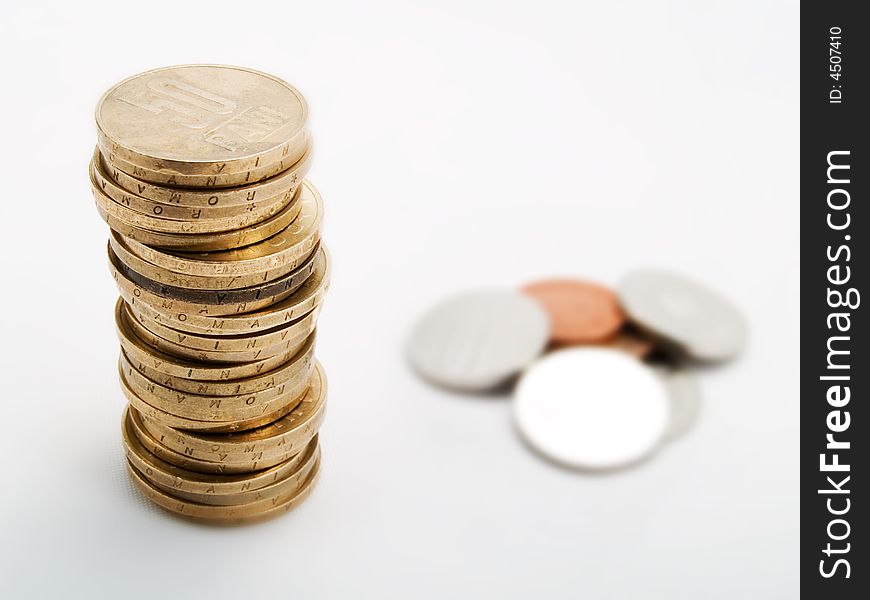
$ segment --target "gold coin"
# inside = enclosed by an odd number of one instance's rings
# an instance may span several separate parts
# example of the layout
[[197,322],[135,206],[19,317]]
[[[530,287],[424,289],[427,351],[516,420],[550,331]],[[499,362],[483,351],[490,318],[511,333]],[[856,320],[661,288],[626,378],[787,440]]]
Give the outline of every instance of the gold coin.
[[[115,203],[125,208],[139,216],[137,221],[126,219],[133,224],[143,228],[173,233],[206,233],[226,231],[245,227],[261,221],[277,213],[294,199],[295,190],[282,195],[243,205],[207,208],[158,203],[141,197],[122,188],[100,170],[100,159],[95,156],[90,163],[91,185]],[[118,217],[123,219],[125,213]]]
[[228,421],[249,419],[272,413],[294,401],[301,401],[300,394],[304,394],[313,366],[299,374],[295,379],[261,391],[242,395],[224,396],[206,396],[176,391],[161,385],[147,378],[128,362],[122,352],[119,362],[119,371],[127,386],[150,405],[170,414],[187,419],[206,421]]
[[[127,239],[117,232],[110,229],[110,237],[109,241],[113,252],[126,264],[139,273],[146,277],[162,284],[192,289],[205,290],[216,290],[239,289],[267,283],[288,274],[297,268],[296,263],[289,263],[278,268],[242,276],[233,275],[227,276],[200,276],[188,275],[169,270],[152,264],[136,254],[127,243]],[[312,254],[317,254],[319,243],[314,246]],[[309,256],[302,259],[307,260]]]
[[[122,380],[121,383],[122,391],[132,407],[142,416],[168,424],[174,428],[213,433],[227,433],[256,428],[269,423],[287,414],[291,410],[288,406],[273,414],[245,421],[221,422],[199,421],[178,417],[155,408],[137,396]],[[186,468],[191,467],[175,463]]]
[[312,254],[299,268],[278,279],[265,283],[245,288],[226,290],[200,290],[168,285],[149,279],[136,271],[119,258],[108,243],[107,250],[109,262],[122,271],[127,279],[163,298],[190,303],[219,304],[238,304],[275,296],[285,292],[289,295],[296,291],[313,272],[316,254]]
[[[314,311],[319,311],[320,304],[315,304],[308,313],[301,313],[302,306],[310,306],[310,302],[300,306],[300,310],[291,310],[293,319],[269,328],[262,327],[254,319],[249,326],[234,328],[230,327],[231,323],[227,324],[225,317],[204,317],[202,321],[187,317],[187,312],[177,312],[168,314],[172,309],[184,311],[191,309],[181,304],[168,301],[158,307],[159,297],[152,297],[143,290],[137,295],[135,288],[132,293],[120,286],[121,297],[128,305],[134,307],[134,314],[141,324],[145,318],[152,322],[158,322],[177,331],[184,332],[199,336],[252,336],[258,333],[277,330],[282,326],[288,326]],[[249,314],[256,315],[263,311],[257,311]],[[224,324],[229,325],[225,331]],[[283,300],[278,304],[286,304]],[[296,296],[292,294],[288,299]],[[319,299],[323,297],[321,293]]]
[[298,452],[318,431],[325,415],[327,400],[327,384],[324,370],[318,366],[310,378],[310,387],[295,408],[283,417],[262,427],[241,432],[225,434],[209,434],[179,430],[144,415],[142,424],[150,434],[164,446],[185,456],[218,463],[225,462],[237,463],[277,456],[291,456]]
[[303,257],[308,256],[319,240],[323,217],[323,201],[315,188],[307,180],[302,183],[299,197],[300,211],[298,218],[272,237],[247,246],[230,250],[207,252],[185,252],[174,250],[162,250],[150,247],[148,242],[127,234],[122,230],[117,230],[129,238],[126,242],[136,254],[145,260],[162,268],[190,275],[209,276],[247,275],[281,267],[289,263],[299,264]]
[[145,424],[154,422],[132,406],[130,422],[132,431],[141,444],[154,455],[169,463],[185,470],[215,475],[227,475],[253,473],[272,468],[293,459],[294,454],[274,455],[267,457],[243,457],[233,456],[234,460],[212,461],[197,458],[174,450],[164,445],[161,440],[166,436],[154,436]]
[[[301,94],[286,82],[267,74],[244,68],[215,65],[182,65],[145,72],[122,81],[106,92],[99,102],[96,111],[99,144],[116,156],[146,169],[170,176],[197,175],[209,176],[250,171],[291,158],[304,148],[307,106]],[[175,185],[185,185],[180,179]]]
[[300,452],[300,448],[304,448],[318,432],[315,430],[307,437],[298,440],[301,445],[267,452],[240,454],[220,454],[219,460],[216,453],[214,460],[192,456],[168,446],[165,442],[184,434],[181,429],[162,428],[170,433],[160,433],[156,431],[160,426],[152,419],[137,412],[135,418],[134,428],[141,443],[163,458],[164,460],[181,468],[198,472],[214,474],[246,473],[269,469],[290,460]]
[[[155,203],[207,210],[208,214],[219,209],[228,210],[240,210],[255,202],[264,203],[271,199],[292,196],[311,166],[311,148],[309,147],[297,162],[276,175],[255,183],[228,188],[209,189],[168,187],[157,185],[137,178],[111,166],[99,151],[99,170],[123,189],[136,196]],[[213,214],[224,216],[221,212]]]
[[115,315],[116,329],[123,350],[130,359],[146,364],[150,368],[170,376],[200,381],[225,381],[243,379],[264,374],[294,358],[294,354],[288,353],[248,363],[232,364],[219,364],[190,361],[165,353],[149,345],[132,330],[123,316],[122,303],[116,303]]
[[306,134],[300,146],[291,154],[277,162],[265,164],[259,167],[240,172],[225,171],[215,175],[188,175],[173,173],[165,173],[142,167],[125,160],[117,155],[105,141],[98,136],[98,147],[109,169],[122,171],[132,177],[166,187],[195,188],[206,190],[213,190],[244,186],[272,178],[289,169],[300,160],[311,145],[309,138]]
[[131,419],[133,434],[140,444],[155,456],[177,468],[209,475],[220,476],[231,476],[248,474],[277,466],[281,463],[279,462],[263,469],[253,469],[252,463],[213,463],[192,458],[176,452],[161,445],[142,425],[143,417],[137,412],[135,417]]
[[[225,363],[247,363],[274,356],[288,354],[294,354],[305,344],[305,337],[294,338],[278,344],[250,350],[220,351],[193,349],[187,347],[166,339],[149,330],[133,316],[127,314],[123,317],[138,337],[157,349],[177,357],[195,361]],[[128,312],[125,308],[124,313]]]
[[[140,372],[150,379],[174,390],[208,396],[227,396],[240,395],[257,392],[285,383],[294,378],[313,360],[316,334],[312,333],[297,354],[280,366],[262,374],[246,378],[219,382],[192,379],[170,375],[149,366],[151,358],[158,355],[159,351],[153,349],[144,361],[135,359],[122,347],[122,351],[129,362]],[[164,357],[172,358],[167,355],[160,353]]]
[[206,505],[176,498],[159,489],[142,477],[136,469],[128,462],[128,470],[134,483],[146,497],[166,510],[187,519],[212,523],[239,524],[270,518],[291,510],[304,500],[310,493],[319,472],[320,462],[319,458],[313,466],[312,471],[307,480],[298,489],[274,498],[228,507]]
[[[138,243],[167,248],[212,252],[236,249],[263,241],[286,229],[298,217],[302,207],[298,200],[292,201],[275,214],[264,220],[241,229],[212,233],[169,233],[146,228],[141,225],[142,218],[151,219],[126,208],[110,199],[98,189],[92,189],[97,211],[110,228]],[[168,223],[178,224],[182,222],[165,220]]]
[[190,331],[202,334],[231,335],[274,328],[293,321],[320,305],[328,289],[329,281],[329,271],[328,256],[323,248],[315,263],[314,271],[296,292],[286,298],[267,307],[240,314],[217,316],[208,315],[209,305],[190,305],[164,299],[152,294],[120,276],[116,280],[122,299],[151,319],[164,318],[163,323],[175,329]]
[[[295,407],[292,402],[273,413],[256,418],[239,421],[224,422],[210,421],[201,421],[179,417],[156,408],[140,397],[127,385],[124,379],[120,378],[122,391],[129,402],[136,410],[139,415],[167,425],[176,429],[213,433],[226,433],[242,431],[259,427],[273,422],[285,416]],[[316,363],[315,370],[320,367]]]
[[[213,453],[210,458],[203,458],[190,455],[180,451],[171,445],[172,440],[177,440],[185,435],[185,431],[164,426],[149,418],[139,414],[137,427],[141,427],[148,436],[139,436],[146,443],[153,441],[158,443],[166,461],[191,470],[207,473],[251,472],[273,467],[291,459],[318,433],[316,429],[303,432],[294,441],[294,445],[288,445],[282,448],[275,448],[267,452],[263,451],[231,454]],[[176,441],[175,446],[180,444]]]
[[139,474],[147,479],[156,487],[168,494],[178,499],[214,506],[237,506],[280,496],[292,489],[298,489],[307,480],[320,456],[320,446],[313,446],[308,450],[302,452],[303,458],[301,463],[296,470],[277,482],[262,488],[239,493],[222,495],[194,492],[181,488],[174,488],[170,485],[166,485],[149,477],[140,470]]
[[143,288],[128,278],[126,274],[115,266],[110,259],[108,267],[122,297],[131,305],[136,305],[137,301],[146,303],[155,308],[160,307],[160,311],[177,311],[185,314],[194,312],[202,316],[222,316],[255,311],[265,308],[294,295],[298,290],[290,289],[254,300],[222,304],[200,303],[192,303],[160,296],[153,293]]
[[[127,244],[124,237],[117,232],[110,229],[110,237],[109,242],[113,252],[127,265],[135,271],[152,280],[166,285],[199,290],[219,290],[240,289],[268,283],[286,275],[298,268],[293,262],[279,268],[243,276],[220,276],[202,277],[182,274],[156,266],[135,254]],[[316,255],[319,249],[316,244],[312,254]],[[311,257],[303,257],[306,261]]]
[[150,318],[138,310],[144,305],[140,301],[135,309],[127,305],[128,312],[151,333],[192,350],[205,350],[217,352],[257,350],[292,341],[299,341],[307,337],[314,331],[319,313],[319,306],[305,315],[285,325],[251,334],[229,335],[218,336],[171,328],[162,323],[164,317]]
[[318,444],[317,435],[310,441],[308,446],[289,460],[264,470],[241,474],[207,474],[182,468],[163,460],[151,452],[139,439],[133,429],[130,412],[136,410],[128,405],[125,409],[122,421],[122,435],[126,457],[143,475],[156,484],[203,494],[220,495],[232,495],[263,488],[277,482],[296,470],[308,449]]

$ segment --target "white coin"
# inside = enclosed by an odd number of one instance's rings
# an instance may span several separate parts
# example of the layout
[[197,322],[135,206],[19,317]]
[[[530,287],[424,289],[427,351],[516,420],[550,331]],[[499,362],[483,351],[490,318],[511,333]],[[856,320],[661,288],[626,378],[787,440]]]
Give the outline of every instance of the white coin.
[[676,274],[658,270],[646,269],[632,272],[623,281],[618,290],[620,300],[629,318],[642,328],[655,335],[677,345],[693,358],[706,361],[726,360],[736,355],[744,347],[747,336],[747,325],[741,312],[729,301],[717,293],[696,282]]
[[508,291],[485,291],[466,294],[443,302],[426,313],[412,330],[407,347],[408,357],[413,367],[426,379],[443,386],[472,391],[484,391],[498,386],[523,369],[542,352],[547,343],[549,334],[549,318],[542,308],[533,300],[518,292]]
[[613,469],[631,464],[650,454],[659,444],[668,426],[670,409],[667,391],[660,377],[649,367],[621,351],[597,348],[571,348],[552,353],[533,364],[521,377],[514,394],[514,415],[518,429],[531,446],[545,456],[561,464],[582,469]]
[[701,408],[701,393],[700,388],[694,376],[685,369],[662,368],[657,370],[668,391],[671,407],[671,416],[667,430],[663,438],[667,441],[671,441],[687,433],[697,422]]

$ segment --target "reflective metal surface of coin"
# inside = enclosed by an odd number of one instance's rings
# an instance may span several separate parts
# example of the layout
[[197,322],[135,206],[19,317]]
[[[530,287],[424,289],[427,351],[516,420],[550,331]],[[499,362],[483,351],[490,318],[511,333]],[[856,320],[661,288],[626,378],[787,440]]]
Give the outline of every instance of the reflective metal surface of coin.
[[132,353],[122,347],[122,354],[138,371],[148,378],[176,391],[212,396],[231,396],[256,392],[285,383],[298,377],[300,373],[309,369],[314,359],[314,350],[316,334],[312,333],[297,353],[282,364],[261,374],[248,377],[218,381],[199,380],[191,377],[182,377],[167,374],[162,370],[151,366],[152,361],[156,356],[160,361],[179,360],[148,346],[142,352],[138,346]]
[[523,373],[514,392],[513,408],[516,426],[529,445],[546,457],[560,464],[579,469],[602,470],[620,468],[636,462],[653,452],[659,444],[669,424],[670,406],[666,388],[653,370],[621,351],[592,348],[572,348],[554,352],[536,362]]
[[[133,318],[150,333],[192,350],[206,350],[212,352],[225,352],[255,350],[263,348],[269,348],[290,342],[291,347],[307,339],[314,330],[319,312],[318,307],[299,318],[284,325],[272,329],[237,335],[216,335],[200,333],[191,329],[179,330],[166,326],[161,318],[150,318],[140,310],[145,304],[138,301],[135,306],[126,305],[127,314]],[[138,331],[134,326],[134,331]]]
[[123,272],[127,279],[137,286],[148,290],[162,298],[196,304],[212,304],[223,305],[256,302],[266,298],[277,297],[281,294],[290,295],[300,288],[313,272],[316,254],[312,254],[297,268],[283,276],[263,284],[242,288],[218,290],[209,290],[191,289],[157,282],[138,272],[131,266],[126,264],[115,254],[110,243],[108,253],[110,263]]
[[315,333],[321,302],[328,287],[328,258],[320,240],[324,204],[315,187],[302,180],[311,162],[311,142],[307,129],[307,107],[300,93],[278,78],[249,69],[212,65],[186,65],[154,70],[126,79],[106,92],[96,109],[97,149],[90,163],[90,183],[98,213],[110,227],[109,269],[121,295],[114,315],[121,347],[117,368],[121,389],[128,402],[122,432],[129,473],[136,486],[153,502],[181,516],[212,522],[255,521],[291,509],[308,494],[321,464],[318,431],[325,412],[326,376],[314,357]]
[[206,363],[221,363],[227,365],[234,363],[246,364],[270,357],[293,355],[305,344],[305,338],[313,329],[302,331],[300,337],[294,337],[283,342],[260,348],[253,348],[249,350],[206,350],[199,348],[192,348],[161,336],[147,327],[126,309],[122,317],[140,339],[166,353],[194,361],[200,361]]
[[112,87],[99,101],[96,111],[99,145],[110,154],[146,169],[166,174],[214,176],[251,170],[280,161],[296,153],[303,142],[307,117],[307,106],[301,94],[287,83],[273,76],[246,68],[215,65],[182,65],[153,70],[129,78]]
[[319,471],[320,461],[319,457],[311,466],[310,475],[297,487],[276,497],[232,506],[216,506],[180,499],[163,491],[145,478],[133,465],[128,462],[129,472],[134,483],[145,496],[163,508],[185,518],[208,522],[243,523],[251,520],[264,518],[290,510],[307,497]]
[[134,428],[132,411],[136,410],[128,406],[125,410],[122,419],[122,437],[127,459],[144,475],[150,480],[174,488],[182,488],[189,491],[213,495],[235,494],[258,489],[275,483],[295,471],[304,456],[304,451],[318,443],[317,435],[312,439],[307,447],[303,449],[292,458],[272,467],[254,472],[234,475],[226,473],[203,473],[179,467],[162,459],[150,451],[138,438]]
[[[159,203],[139,196],[117,185],[113,179],[103,173],[99,157],[95,156],[90,165],[92,191],[97,198],[100,192],[109,199],[128,210],[117,214],[120,218],[131,211],[136,218],[128,220],[135,225],[169,233],[198,233],[219,232],[242,228],[261,221],[277,213],[294,199],[296,188],[293,193],[288,193],[269,198],[263,196],[260,201],[251,201],[242,205],[199,207],[184,206],[177,202]],[[112,173],[120,173],[116,169]]]
[[498,386],[520,371],[543,351],[547,343],[550,328],[548,316],[537,302],[522,294],[510,291],[482,291],[452,298],[437,305],[422,317],[413,329],[407,344],[407,353],[411,364],[423,377],[441,386],[470,391],[482,391]]
[[149,476],[143,472],[139,472],[153,485],[176,498],[213,506],[236,506],[277,497],[293,489],[299,489],[300,485],[308,478],[315,464],[320,458],[320,445],[314,445],[302,451],[301,461],[295,470],[280,480],[256,490],[248,490],[231,494],[224,494],[204,493],[164,484],[159,478]]
[[625,317],[616,295],[605,287],[586,281],[567,279],[540,280],[523,286],[522,291],[540,303],[549,315],[551,323],[550,341],[556,345],[574,344],[587,344],[601,342],[615,335],[624,323]]
[[234,433],[211,434],[180,430],[176,430],[158,421],[144,417],[143,423],[146,429],[166,447],[186,456],[213,462],[248,462],[278,455],[290,456],[301,450],[317,432],[325,415],[327,399],[327,380],[322,366],[318,365],[312,372],[309,387],[292,410],[282,417],[264,426]]
[[144,423],[153,420],[137,408],[135,404],[130,404],[130,415],[129,424],[133,435],[144,448],[149,452],[163,461],[183,470],[212,475],[240,475],[269,469],[281,464],[281,459],[261,464],[256,461],[237,462],[233,463],[204,461],[197,458],[191,457],[167,447],[144,427]]
[[145,242],[121,232],[128,237],[127,243],[135,253],[152,264],[181,273],[202,276],[246,275],[280,267],[289,263],[298,265],[300,260],[308,256],[319,241],[324,212],[322,198],[313,185],[306,181],[301,186],[299,200],[300,212],[297,218],[286,227],[271,237],[244,247],[220,251],[206,252],[185,252],[178,250],[161,250],[150,246]]
[[174,390],[147,378],[131,365],[122,353],[119,362],[119,371],[127,386],[149,404],[159,409],[186,419],[206,421],[222,421],[245,420],[277,411],[295,401],[299,401],[309,384],[311,368],[298,374],[294,379],[260,391],[237,395],[215,397]]
[[[210,252],[226,250],[233,250],[261,242],[278,234],[289,227],[300,214],[302,206],[296,198],[276,213],[256,223],[234,230],[209,233],[171,233],[154,229],[149,225],[143,226],[142,220],[149,218],[112,201],[102,191],[92,188],[97,211],[110,228],[118,232],[138,244],[181,251],[200,252]],[[166,220],[167,224],[179,222]]]
[[[294,353],[285,353],[255,361],[237,364],[217,363],[190,360],[169,354],[147,343],[145,339],[141,338],[131,326],[127,317],[123,300],[116,302],[115,315],[116,329],[123,351],[138,369],[139,362],[165,375],[200,381],[217,381],[243,379],[260,375],[278,367],[295,357]],[[306,346],[302,343],[300,350]]]
[[748,327],[742,314],[730,301],[699,283],[677,274],[660,270],[647,269],[631,272],[622,282],[619,288],[620,300],[630,319],[640,328],[678,347],[692,358],[703,361],[718,361],[730,359],[738,354],[744,347],[748,336]]
[[191,213],[192,218],[203,218],[214,211],[232,211],[213,214],[234,214],[234,211],[245,209],[253,203],[261,203],[270,199],[292,196],[298,186],[303,180],[311,165],[311,150],[309,147],[303,156],[297,162],[275,176],[250,184],[226,188],[210,189],[162,186],[135,177],[109,164],[98,148],[92,164],[98,168],[96,175],[100,182],[110,180],[126,192],[139,198],[156,204],[176,206],[202,210],[203,214]]
[[[237,289],[264,284],[286,275],[300,266],[294,263],[289,263],[278,268],[241,276],[237,275],[221,276],[208,276],[204,277],[184,274],[168,270],[148,262],[136,254],[127,243],[127,238],[116,232],[110,230],[109,242],[113,252],[127,265],[137,272],[148,278],[163,284],[198,290],[218,290]],[[315,246],[311,254],[317,254],[319,246],[319,241]],[[304,256],[301,261],[308,260]]]
[[146,168],[123,159],[111,149],[118,147],[107,145],[104,139],[97,140],[104,161],[112,171],[116,170],[124,172],[137,179],[150,182],[161,187],[168,187],[182,189],[220,190],[232,187],[243,187],[275,177],[290,169],[303,158],[310,144],[305,135],[290,154],[273,163],[268,163],[239,172],[223,170],[215,174],[190,174]]
[[224,421],[207,421],[185,418],[162,410],[150,404],[133,390],[122,376],[120,380],[122,391],[131,405],[143,419],[150,419],[177,429],[202,432],[217,433],[229,433],[254,429],[273,422],[283,417],[296,407],[302,399],[307,388],[303,385],[298,397],[292,400],[272,413],[267,413],[261,416],[242,420]]
[[701,392],[700,387],[696,379],[687,369],[679,367],[662,367],[657,370],[667,389],[671,407],[671,416],[668,427],[663,438],[668,441],[681,437],[690,431],[698,420],[701,409]]
[[133,284],[120,275],[116,281],[123,299],[147,316],[154,319],[164,318],[164,323],[171,327],[205,334],[222,335],[248,334],[286,325],[310,312],[321,303],[329,287],[330,270],[327,252],[322,247],[315,262],[314,271],[296,292],[280,301],[261,309],[256,309],[252,306],[244,307],[250,312],[234,311],[239,314],[211,315],[213,305],[195,305],[173,301],[167,301]]

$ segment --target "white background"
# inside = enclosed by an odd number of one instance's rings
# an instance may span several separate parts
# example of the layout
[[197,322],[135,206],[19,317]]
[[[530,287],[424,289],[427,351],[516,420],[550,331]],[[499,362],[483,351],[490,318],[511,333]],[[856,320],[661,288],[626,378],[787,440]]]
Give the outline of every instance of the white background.
[[[0,463],[0,597],[163,597],[408,598],[779,599],[798,595],[798,240],[798,2],[437,2],[428,7],[398,1],[352,4],[281,2],[12,3],[2,17],[2,259],[3,372]],[[119,429],[123,400],[116,381],[115,292],[105,264],[106,228],[92,206],[86,169],[95,139],[91,113],[101,92],[123,77],[154,67],[187,62],[235,63],[268,71],[297,84],[309,101],[317,152],[311,178],[324,194],[328,213],[325,237],[335,260],[334,282],[321,322],[318,352],[330,378],[330,408],[323,435],[325,462],[320,483],[307,503],[281,519],[248,528],[216,529],[178,521],[147,505],[125,479]],[[629,268],[656,265],[689,273],[730,294],[752,320],[751,347],[736,363],[699,373],[705,402],[699,427],[640,467],[618,474],[593,477],[560,471],[527,451],[512,431],[508,399],[453,396],[419,383],[402,361],[402,341],[415,317],[442,296],[475,287],[510,287],[547,275],[576,275],[614,285]]]

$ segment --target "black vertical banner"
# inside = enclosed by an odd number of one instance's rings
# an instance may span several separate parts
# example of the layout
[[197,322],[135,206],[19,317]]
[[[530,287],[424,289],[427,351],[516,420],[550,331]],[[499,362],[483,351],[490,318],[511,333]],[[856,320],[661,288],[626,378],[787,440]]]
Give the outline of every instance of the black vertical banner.
[[870,220],[868,188],[870,152],[870,99],[866,90],[870,72],[867,50],[870,22],[858,15],[866,5],[858,2],[828,2],[817,0],[802,5],[800,53],[801,67],[801,366],[801,589],[806,598],[870,598],[870,534],[867,530],[870,475],[866,466],[867,449],[870,444],[870,409],[870,376],[868,316],[870,292],[865,286],[870,270],[870,258],[867,254]]

